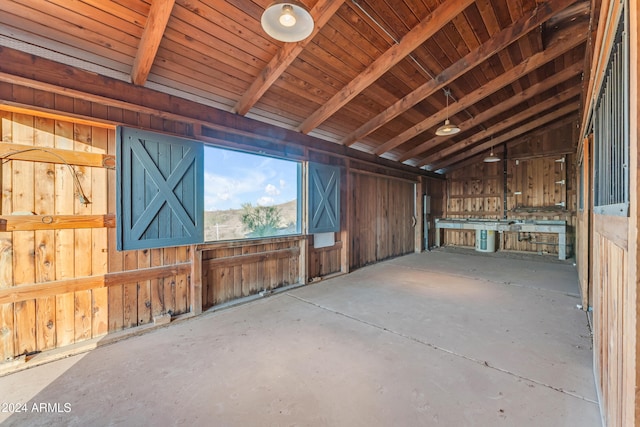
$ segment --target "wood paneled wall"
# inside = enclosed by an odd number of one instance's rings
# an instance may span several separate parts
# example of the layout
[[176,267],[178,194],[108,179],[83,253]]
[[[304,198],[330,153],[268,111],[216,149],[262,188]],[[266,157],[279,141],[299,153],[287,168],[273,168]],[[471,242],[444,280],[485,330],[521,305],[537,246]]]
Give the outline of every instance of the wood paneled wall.
[[[435,246],[435,219],[443,217],[445,215],[447,182],[443,180],[423,179],[423,192],[421,193],[430,197],[430,213],[427,214],[427,230],[422,232],[427,232],[427,244],[423,244],[419,247],[423,250],[426,250]],[[425,228],[423,224],[423,229]],[[422,237],[424,240],[424,235]]]
[[[94,125],[85,120],[53,118],[0,110],[0,130],[2,137],[2,185],[1,213],[7,231],[0,233],[0,360],[7,360],[19,355],[36,353],[102,336],[110,332],[151,322],[154,315],[184,313],[188,311],[188,277],[185,270],[175,275],[175,269],[158,275],[158,267],[174,266],[190,260],[187,247],[121,252],[115,251],[115,228],[112,214],[115,210],[115,171],[111,167],[115,153],[115,128],[97,121]],[[77,114],[184,134],[184,126],[141,114],[134,114],[35,90],[2,85],[2,99],[27,99]],[[134,280],[125,273],[149,269],[148,280]]]
[[321,248],[314,248],[313,243],[313,236],[309,236],[308,271],[309,279],[325,277],[342,271],[342,265],[341,260],[343,248],[343,241],[336,241],[333,246]]
[[[629,48],[629,65],[629,211],[628,216],[614,216],[594,214],[592,197],[586,200],[585,210],[580,216],[579,238],[581,254],[577,258],[581,281],[587,279],[593,313],[594,366],[596,388],[598,392],[603,423],[606,427],[623,427],[640,426],[640,312],[639,289],[640,271],[639,267],[640,242],[638,238],[640,189],[640,126],[640,91],[637,84],[640,79],[640,4],[636,1],[621,2],[603,1],[597,3],[600,12],[593,16],[594,30],[590,45],[592,49],[589,80],[585,82],[585,91],[580,152],[586,165],[594,165],[594,159],[589,160],[589,155],[596,151],[595,146],[598,142],[591,133],[589,115],[598,101],[608,66],[609,52],[614,40],[619,19],[626,20],[630,39]],[[586,173],[586,182],[589,197],[593,195],[594,173]]]
[[[502,218],[502,184],[503,180],[502,169],[502,162],[490,163],[479,162],[457,170],[447,175],[446,204],[446,218],[470,218],[493,219]],[[444,244],[456,246],[475,246],[475,231],[460,231],[444,230]]]
[[[377,163],[312,148],[271,143],[268,153],[337,165],[343,168],[341,231],[337,233],[335,246],[314,250],[312,236],[268,239],[264,241],[236,242],[120,252],[116,250],[115,210],[116,206],[115,126],[119,124],[207,141],[209,137],[198,132],[193,121],[148,110],[135,111],[119,104],[105,105],[99,101],[0,82],[0,99],[6,101],[0,109],[0,166],[0,362],[101,337],[109,333],[150,323],[157,316],[199,313],[201,309],[260,292],[337,273],[414,250],[414,183],[419,177],[401,168],[395,171]],[[229,141],[229,147],[249,149],[253,141]]]
[[616,426],[634,425],[623,421],[631,419],[624,413],[631,397],[625,394],[635,386],[634,373],[627,364],[629,355],[634,353],[634,342],[624,338],[636,333],[637,327],[632,323],[627,323],[634,313],[628,311],[633,308],[624,302],[629,300],[628,288],[629,272],[628,268],[629,262],[626,239],[627,231],[627,218],[616,218],[596,217],[596,229],[601,230],[608,229],[615,224],[619,229],[617,234],[620,239],[611,239],[612,235],[604,235],[597,231],[594,235],[593,256],[598,260],[593,267],[594,299],[594,361],[599,387],[601,406],[606,409],[605,419],[608,420],[607,425]]
[[[573,252],[577,201],[576,194],[575,140],[576,134],[575,119],[508,145],[506,162],[485,163],[480,159],[461,168],[452,171],[447,174],[446,217],[453,218],[506,219],[523,220],[566,220],[568,226],[567,241],[570,246],[567,250],[569,257]],[[558,236],[550,233],[517,233],[505,232],[498,234],[499,249],[550,254],[558,254]],[[473,247],[475,243],[475,231],[444,230],[444,242],[449,245]],[[500,149],[500,155],[504,156],[504,151]]]
[[414,251],[415,201],[415,183],[406,180],[368,174],[352,172],[350,177],[351,227],[350,231],[351,235],[350,268],[354,269],[389,258],[409,253]]
[[235,299],[253,295],[259,292],[272,290],[280,287],[303,282],[304,278],[299,276],[300,248],[307,243],[298,237],[287,239],[272,239],[261,242],[248,241],[225,244],[219,244],[209,247],[205,245],[201,248],[202,256],[203,308],[208,307]]

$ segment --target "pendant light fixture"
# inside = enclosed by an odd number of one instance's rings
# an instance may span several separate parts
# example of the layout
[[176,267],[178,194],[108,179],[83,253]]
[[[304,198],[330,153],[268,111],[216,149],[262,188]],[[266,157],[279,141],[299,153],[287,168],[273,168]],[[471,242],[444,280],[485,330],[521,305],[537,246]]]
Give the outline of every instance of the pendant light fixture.
[[451,93],[449,89],[443,89],[446,97],[446,119],[443,125],[438,128],[435,133],[439,136],[444,136],[453,135],[461,131],[458,126],[450,124],[448,113],[448,103]]
[[262,27],[267,34],[277,40],[285,42],[297,42],[305,39],[313,32],[314,26],[314,22],[311,15],[304,5],[295,0],[287,1],[276,1],[266,8],[261,18],[261,23]]
[[492,147],[489,155],[483,159],[484,162],[491,163],[500,161],[500,158],[494,154],[493,149],[493,147]]

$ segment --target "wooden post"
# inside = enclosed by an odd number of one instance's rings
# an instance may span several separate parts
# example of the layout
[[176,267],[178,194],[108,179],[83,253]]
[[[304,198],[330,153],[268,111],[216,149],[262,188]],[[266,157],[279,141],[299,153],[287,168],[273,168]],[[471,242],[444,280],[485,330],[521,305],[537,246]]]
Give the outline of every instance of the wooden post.
[[[298,219],[301,223],[302,239],[298,242],[300,250],[298,261],[299,261],[298,282],[301,284],[306,284],[309,280],[308,274],[309,268],[308,264],[310,260],[308,255],[309,251],[309,239],[306,238],[308,231],[307,225],[308,223],[309,199],[308,194],[309,190],[309,165],[308,162],[301,164],[301,180],[300,184],[303,191],[299,191],[299,197],[303,198],[298,202],[301,207],[300,215]],[[308,150],[305,148],[305,154],[308,159]]]
[[198,315],[202,313],[202,302],[203,298],[202,291],[202,251],[198,249],[198,245],[193,245],[190,247],[191,257],[191,266],[190,289],[190,310],[193,315]]
[[342,210],[340,214],[342,219],[341,223],[340,240],[342,243],[340,258],[341,266],[340,271],[343,273],[349,273],[350,269],[350,253],[351,243],[350,239],[351,233],[351,214],[353,207],[353,199],[349,197],[352,191],[351,186],[352,186],[350,168],[350,163],[349,159],[345,159],[345,164],[343,182],[344,185],[341,186]]
[[415,184],[415,197],[414,220],[414,253],[422,253],[423,248],[424,233],[428,231],[423,229],[424,218],[423,205],[423,195],[425,192],[424,179],[418,176],[418,180]]

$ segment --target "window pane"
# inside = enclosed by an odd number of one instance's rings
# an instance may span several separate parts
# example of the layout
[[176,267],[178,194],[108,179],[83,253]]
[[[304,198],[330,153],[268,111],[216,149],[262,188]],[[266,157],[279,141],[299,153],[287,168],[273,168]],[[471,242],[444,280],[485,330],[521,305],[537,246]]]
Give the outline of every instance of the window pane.
[[299,162],[284,160],[209,146],[205,146],[204,169],[205,241],[213,241],[252,238],[295,234],[300,233],[299,209],[300,167]]

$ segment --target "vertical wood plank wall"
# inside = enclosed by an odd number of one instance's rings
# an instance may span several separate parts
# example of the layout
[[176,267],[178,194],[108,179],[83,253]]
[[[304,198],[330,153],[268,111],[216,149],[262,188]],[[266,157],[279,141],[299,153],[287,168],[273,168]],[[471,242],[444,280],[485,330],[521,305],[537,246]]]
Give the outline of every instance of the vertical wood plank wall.
[[631,273],[628,245],[628,219],[623,217],[611,217],[594,215],[594,236],[592,248],[594,261],[592,275],[594,290],[593,306],[594,310],[594,361],[596,378],[603,415],[607,426],[619,426],[636,425],[631,422],[633,417],[629,412],[629,405],[633,405],[635,392],[630,392],[635,389],[635,363],[630,363],[636,351],[635,345],[637,337],[637,325],[633,320],[636,316],[634,300],[636,292],[628,286]]
[[[573,243],[575,232],[577,195],[575,185],[576,170],[575,165],[575,120],[528,137],[510,144],[507,151],[506,174],[506,193],[505,186],[504,162],[484,163],[481,159],[462,168],[447,173],[446,217],[453,218],[507,219],[522,220],[566,220],[568,227],[567,243],[573,246],[566,248],[569,256],[574,253]],[[500,249],[550,254],[558,254],[558,236],[550,233],[528,233],[504,232],[496,235]],[[444,242],[448,245],[473,247],[475,243],[475,231],[444,230]]]
[[259,292],[272,290],[280,287],[299,283],[305,279],[300,277],[298,268],[299,264],[300,248],[307,243],[298,237],[293,237],[289,239],[275,239],[263,242],[236,242],[225,245],[203,245],[202,249],[203,293],[203,309],[235,299],[253,295]]
[[[599,397],[603,423],[608,427],[640,426],[640,323],[639,278],[638,203],[640,199],[640,160],[639,155],[640,133],[640,94],[637,81],[640,77],[640,4],[636,1],[620,2],[602,1],[599,16],[595,17],[597,25],[593,40],[594,52],[585,100],[586,112],[597,101],[609,59],[608,51],[616,34],[615,27],[619,17],[628,21],[629,47],[629,211],[628,216],[608,216],[593,213],[593,200],[588,203],[589,210],[580,229],[580,233],[590,233],[589,252],[577,258],[579,272],[588,272],[593,311],[594,367],[596,387]],[[583,153],[590,154],[587,145],[597,143],[586,130]],[[594,177],[591,173],[588,182],[591,196]],[[586,120],[582,127],[589,130],[589,124]]]
[[350,268],[354,269],[389,258],[409,253],[414,251],[414,213],[415,197],[414,182],[388,177],[360,173],[352,171],[350,178],[351,184],[350,190],[351,210],[351,252]]
[[334,246],[323,248],[314,248],[313,243],[313,236],[309,236],[309,278],[311,279],[324,277],[332,274],[341,272],[342,270],[341,256],[343,248],[343,242],[336,239]]
[[435,246],[435,219],[440,218],[445,216],[447,182],[442,180],[424,179],[423,182],[423,194],[430,197],[430,212],[427,216],[427,247],[423,244],[423,249],[427,250]]
[[[13,221],[20,224],[25,216],[42,217],[42,223],[0,233],[0,361],[9,360],[19,355],[28,355],[102,336],[111,332],[151,322],[154,315],[163,314],[180,314],[188,311],[188,277],[185,269],[179,269],[181,273],[150,274],[150,280],[127,279],[127,273],[154,267],[169,267],[190,261],[189,248],[183,247],[123,252],[116,252],[113,214],[115,207],[115,170],[104,165],[92,166],[73,162],[75,153],[109,156],[115,156],[115,132],[113,126],[93,126],[82,121],[56,119],[0,110],[0,132],[5,148],[15,145],[22,159],[2,158],[0,213],[10,228]],[[0,98],[91,117],[185,135],[187,130],[184,125],[138,113],[134,113],[22,87],[1,84]],[[65,161],[40,161],[40,152],[55,148],[67,156]],[[79,197],[75,179],[90,202],[84,205]]]
[[[0,362],[102,337],[109,333],[151,323],[156,316],[188,313],[267,290],[326,276],[414,250],[414,182],[420,182],[417,175],[310,149],[300,148],[298,157],[343,167],[341,231],[336,234],[336,244],[329,248],[313,249],[313,235],[119,252],[115,244],[116,173],[115,168],[116,141],[115,126],[120,124],[196,139],[193,124],[173,118],[116,107],[7,83],[0,83],[0,99],[37,110],[4,106],[0,111],[0,152],[3,156],[0,167],[0,265]],[[202,289],[201,300],[190,294],[194,282],[197,292]],[[79,187],[90,202],[84,204],[79,195]],[[424,179],[428,184],[441,180]],[[196,282],[190,274],[199,274]],[[350,198],[357,193],[357,201]]]

